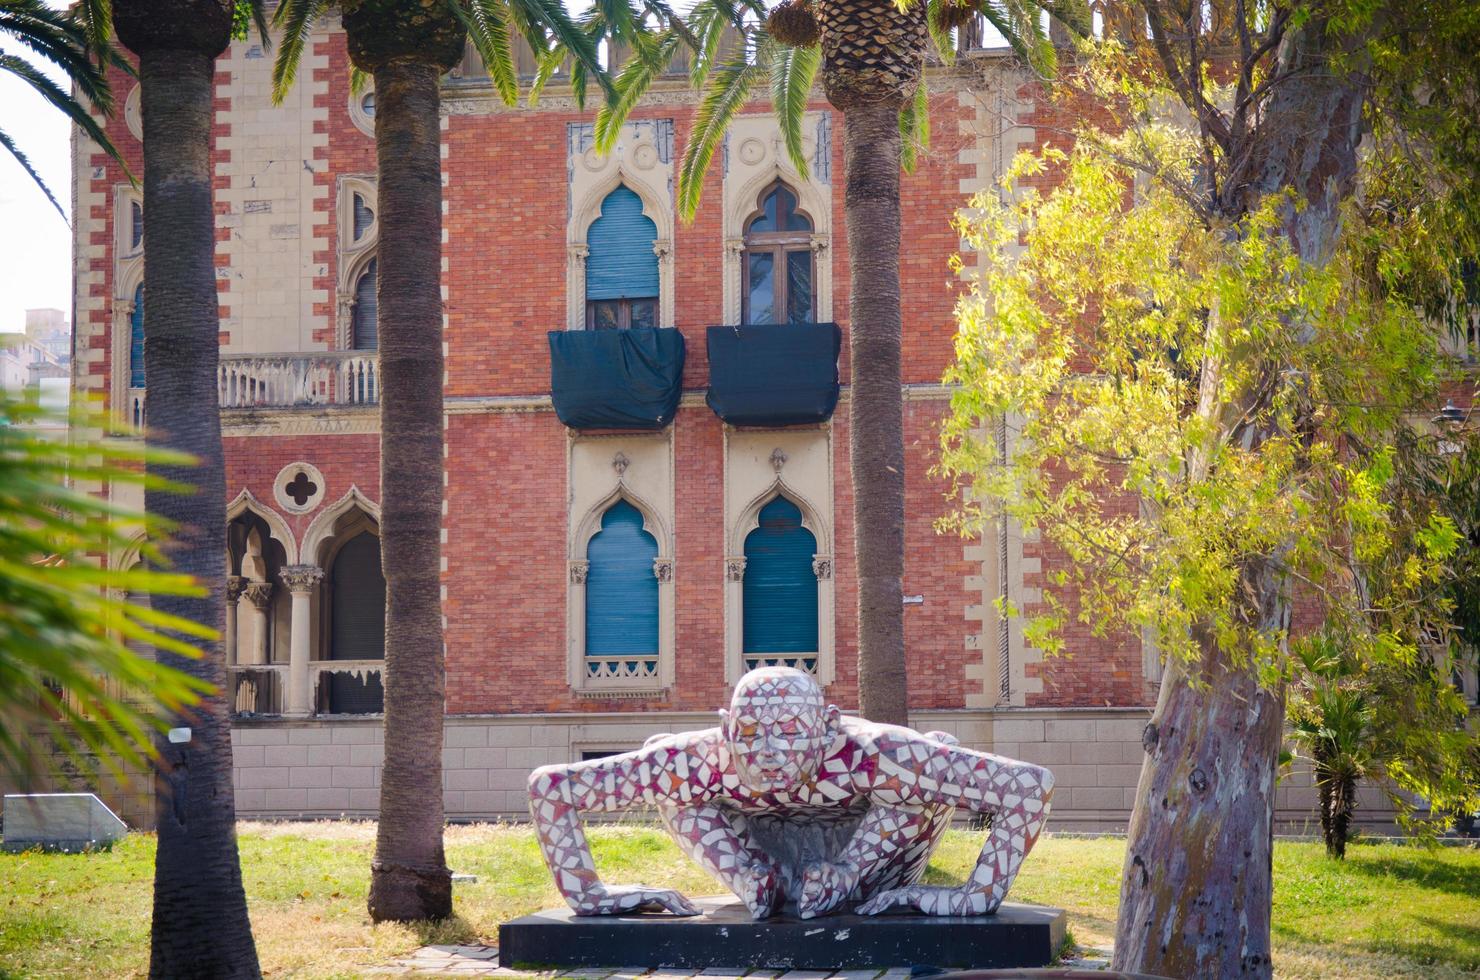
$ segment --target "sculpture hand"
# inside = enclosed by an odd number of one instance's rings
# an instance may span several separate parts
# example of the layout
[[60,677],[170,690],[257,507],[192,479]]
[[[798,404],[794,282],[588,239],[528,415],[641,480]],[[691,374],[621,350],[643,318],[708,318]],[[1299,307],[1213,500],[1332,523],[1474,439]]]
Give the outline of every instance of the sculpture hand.
[[757,862],[745,870],[737,887],[737,894],[745,903],[753,918],[757,920],[765,919],[774,913],[781,896],[779,871],[774,865],[763,862]]
[[677,891],[669,889],[650,888],[638,885],[605,886],[600,884],[581,897],[579,904],[574,907],[575,913],[582,916],[618,914],[637,911],[656,911],[665,910],[679,916],[691,916],[700,914],[700,909]]
[[857,910],[859,914],[874,915],[896,908],[912,908],[928,915],[943,916],[964,916],[993,914],[1001,901],[990,892],[974,889],[914,885],[880,892],[859,906]]
[[810,918],[826,914],[841,905],[846,899],[857,883],[859,875],[858,869],[852,865],[817,862],[808,866],[803,872],[801,894],[798,898],[798,913],[803,918]]

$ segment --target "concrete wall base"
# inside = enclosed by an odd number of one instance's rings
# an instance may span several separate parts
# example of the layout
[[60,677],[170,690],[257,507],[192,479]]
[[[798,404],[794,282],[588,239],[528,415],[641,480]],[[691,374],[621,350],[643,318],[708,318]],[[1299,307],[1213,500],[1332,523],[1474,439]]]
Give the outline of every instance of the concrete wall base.
[[[911,716],[916,729],[949,731],[967,747],[1045,765],[1053,770],[1057,781],[1049,830],[1068,832],[1124,832],[1133,806],[1143,756],[1141,734],[1150,713],[1145,709],[1003,709],[920,711]],[[636,749],[652,734],[710,727],[716,718],[709,712],[454,716],[447,719],[443,759],[445,808],[449,820],[460,822],[527,818],[526,778],[535,766],[577,760],[590,754]],[[239,719],[233,727],[237,814],[244,819],[375,818],[378,809],[383,740],[380,718],[299,721]],[[1276,823],[1281,832],[1319,834],[1315,789],[1307,771],[1298,769],[1278,787]],[[1362,789],[1357,825],[1366,832],[1391,829],[1391,816],[1379,790]]]

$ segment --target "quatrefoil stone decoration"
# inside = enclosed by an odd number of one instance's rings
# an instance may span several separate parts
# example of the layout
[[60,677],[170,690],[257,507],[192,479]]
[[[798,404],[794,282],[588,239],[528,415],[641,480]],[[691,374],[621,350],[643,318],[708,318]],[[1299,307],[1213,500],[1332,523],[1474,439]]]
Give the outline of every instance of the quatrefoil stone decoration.
[[311,464],[300,461],[288,465],[279,472],[273,484],[273,497],[281,508],[292,513],[306,513],[316,508],[324,499],[326,482],[321,472]]
[[284,488],[285,493],[292,498],[296,505],[302,506],[317,493],[318,487],[306,474],[300,471],[294,477]]

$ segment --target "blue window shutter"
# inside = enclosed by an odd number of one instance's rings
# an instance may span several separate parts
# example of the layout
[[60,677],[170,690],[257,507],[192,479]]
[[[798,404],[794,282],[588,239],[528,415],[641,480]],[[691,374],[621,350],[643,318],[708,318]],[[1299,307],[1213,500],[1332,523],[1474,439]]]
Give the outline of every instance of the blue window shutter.
[[642,202],[637,194],[625,186],[619,186],[603,200],[600,216],[591,224],[587,237],[589,252],[586,269],[586,294],[588,300],[646,297],[656,297],[659,293],[658,259],[652,248],[657,234],[654,222],[642,213]]
[[800,508],[780,495],[760,510],[758,527],[745,540],[745,566],[743,584],[743,653],[815,653],[818,649],[818,608],[817,583],[812,564],[817,548],[815,536],[803,526]]
[[135,388],[143,388],[145,384],[144,345],[144,287],[141,282],[134,293],[134,306],[130,321],[129,374],[129,386]]
[[587,551],[589,566],[586,584],[586,653],[596,655],[658,654],[658,582],[652,565],[659,552],[656,541],[644,528],[641,513],[627,501],[619,500],[606,511],[601,520],[602,529],[590,541]]

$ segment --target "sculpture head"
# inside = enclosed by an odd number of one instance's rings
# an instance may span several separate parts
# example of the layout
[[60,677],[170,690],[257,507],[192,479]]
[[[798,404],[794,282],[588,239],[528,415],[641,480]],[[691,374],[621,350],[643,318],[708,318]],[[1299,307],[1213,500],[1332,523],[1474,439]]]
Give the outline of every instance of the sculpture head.
[[836,706],[824,704],[822,690],[810,674],[787,667],[762,667],[743,675],[735,689],[729,711],[720,710],[722,731],[730,749],[737,774],[744,785],[761,792],[788,792],[804,785],[815,776],[837,729],[840,712]]

